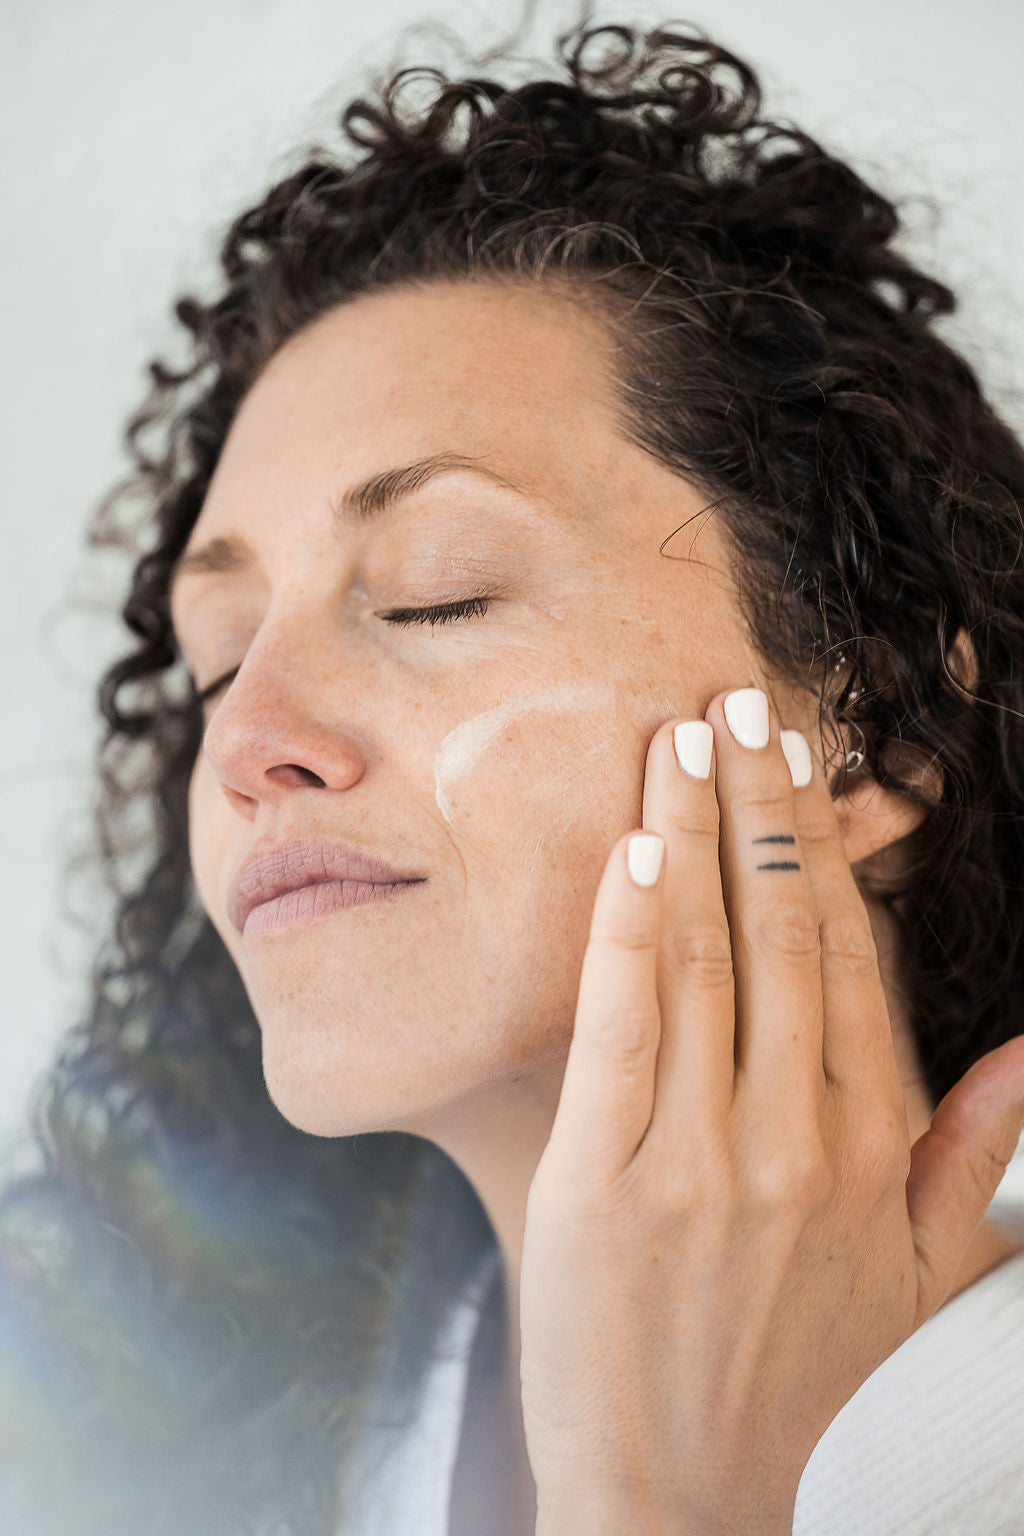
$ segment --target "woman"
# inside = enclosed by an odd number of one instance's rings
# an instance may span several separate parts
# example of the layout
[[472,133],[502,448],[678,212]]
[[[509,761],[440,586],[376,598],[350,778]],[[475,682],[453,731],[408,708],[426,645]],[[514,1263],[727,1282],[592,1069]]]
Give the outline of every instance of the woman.
[[[230,227],[220,296],[175,306],[196,347],[189,369],[152,364],[153,393],[127,429],[138,472],[101,507],[93,539],[131,550],[130,651],[103,679],[102,850],[122,906],[98,961],[92,1014],[70,1038],[35,1114],[44,1167],[9,1184],[5,1211],[7,1529],[43,1532],[701,1532],[1020,1530],[1024,1464],[1001,1415],[986,1424],[987,1463],[968,1425],[1019,1381],[1024,1274],[1019,1244],[984,1214],[1021,1129],[1022,578],[1019,557],[1024,451],[931,324],[955,299],[893,249],[895,209],[806,135],[765,121],[751,67],[697,34],[581,28],[561,42],[558,78],[514,85],[433,75],[413,107],[402,76],[344,111],[345,153],[318,151]],[[912,1381],[928,1382],[933,1474],[904,1410]],[[125,495],[143,496],[142,520],[118,516]],[[950,1397],[949,1359],[972,1403]]]

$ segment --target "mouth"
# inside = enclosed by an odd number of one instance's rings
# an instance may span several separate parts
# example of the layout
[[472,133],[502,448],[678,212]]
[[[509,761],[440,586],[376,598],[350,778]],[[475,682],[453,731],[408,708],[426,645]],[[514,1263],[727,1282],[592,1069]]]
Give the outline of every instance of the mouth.
[[413,884],[425,883],[426,876],[412,870],[396,868],[376,853],[323,841],[293,841],[256,846],[235,874],[226,897],[227,916],[238,932],[246,936],[313,921],[338,911],[387,898]]
[[393,900],[399,892],[410,889],[421,881],[401,881],[382,883],[344,879],[334,879],[312,883],[285,891],[269,900],[251,908],[243,923],[242,936],[248,942],[285,929],[307,926],[335,913],[359,906]]

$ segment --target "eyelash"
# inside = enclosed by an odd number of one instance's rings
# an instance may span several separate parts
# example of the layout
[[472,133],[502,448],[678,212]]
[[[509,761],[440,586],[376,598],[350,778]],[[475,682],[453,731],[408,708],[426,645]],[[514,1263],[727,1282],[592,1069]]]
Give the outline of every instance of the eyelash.
[[431,623],[446,623],[457,619],[484,615],[492,600],[490,597],[479,596],[474,598],[418,609],[413,608],[393,610],[390,614],[383,615],[387,622],[404,625]]
[[[414,624],[444,624],[460,619],[484,615],[493,599],[483,596],[424,608],[398,609],[382,616],[387,622],[403,626],[410,626]],[[207,702],[211,698],[233,678],[238,669],[236,668],[196,693],[196,701],[201,704]]]

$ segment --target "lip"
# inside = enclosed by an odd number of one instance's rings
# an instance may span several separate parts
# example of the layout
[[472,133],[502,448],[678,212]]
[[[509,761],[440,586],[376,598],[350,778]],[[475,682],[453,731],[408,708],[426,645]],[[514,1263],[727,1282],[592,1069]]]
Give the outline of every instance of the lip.
[[[269,903],[276,903],[281,919],[307,919],[360,901],[381,899],[388,891],[370,887],[392,887],[421,882],[427,878],[413,871],[395,869],[379,856],[357,849],[320,841],[311,842],[293,841],[254,849],[236,872],[229,888],[226,905],[228,918],[241,934],[252,911]],[[301,903],[292,898],[289,904],[277,902],[277,898],[320,885],[331,886],[333,894],[309,892]]]

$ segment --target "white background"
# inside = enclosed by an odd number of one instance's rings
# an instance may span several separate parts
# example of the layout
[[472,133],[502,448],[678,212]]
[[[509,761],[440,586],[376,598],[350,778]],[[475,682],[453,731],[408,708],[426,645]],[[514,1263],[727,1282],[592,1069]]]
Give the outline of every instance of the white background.
[[[98,499],[130,466],[120,442],[124,423],[145,395],[151,356],[180,365],[187,355],[171,306],[179,292],[211,293],[218,243],[228,222],[289,167],[308,140],[335,146],[334,117],[369,76],[394,63],[436,60],[430,40],[399,36],[404,24],[442,19],[471,49],[499,42],[484,5],[450,2],[432,11],[411,0],[369,5],[333,0],[5,0],[0,23],[3,228],[3,491],[0,600],[4,741],[0,767],[0,934],[5,1000],[0,1037],[0,1138],[19,1139],[30,1090],[64,1029],[81,1014],[92,941],[66,918],[62,870],[69,851],[87,834],[99,725],[94,689],[102,668],[125,646],[116,615],[126,568],[84,548],[84,530]],[[1012,0],[827,0],[706,0],[678,10],[602,4],[597,20],[653,23],[677,16],[702,26],[759,70],[768,116],[790,118],[905,206],[905,247],[961,294],[961,313],[943,328],[977,367],[990,393],[1018,429],[1024,432],[1024,215],[1022,205],[1024,6]],[[575,8],[541,2],[527,39],[542,57]],[[1024,1191],[1020,1156],[1003,1188]]]

